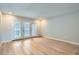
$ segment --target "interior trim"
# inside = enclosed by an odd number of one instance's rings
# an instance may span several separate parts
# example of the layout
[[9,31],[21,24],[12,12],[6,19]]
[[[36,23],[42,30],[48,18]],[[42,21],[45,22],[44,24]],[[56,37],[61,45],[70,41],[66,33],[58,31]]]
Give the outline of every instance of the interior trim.
[[61,39],[60,39],[53,37],[47,35],[43,35],[43,37],[56,40],[65,42],[76,45],[79,45],[79,43],[70,41],[65,40]]

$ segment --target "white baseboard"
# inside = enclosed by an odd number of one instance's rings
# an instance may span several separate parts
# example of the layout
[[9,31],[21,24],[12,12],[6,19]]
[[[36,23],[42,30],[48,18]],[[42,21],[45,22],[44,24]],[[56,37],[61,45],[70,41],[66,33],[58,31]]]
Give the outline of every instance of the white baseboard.
[[40,37],[40,35],[36,35],[38,36],[33,36],[22,38],[14,39],[2,41],[0,41],[0,43],[4,43],[14,41],[21,39],[27,39],[36,37]]
[[43,35],[43,37],[56,40],[65,42],[76,45],[79,45],[79,43],[74,42],[65,40],[60,39],[53,37],[45,35]]
[[0,43],[12,42],[11,41],[13,40],[7,40],[5,41],[1,41]]

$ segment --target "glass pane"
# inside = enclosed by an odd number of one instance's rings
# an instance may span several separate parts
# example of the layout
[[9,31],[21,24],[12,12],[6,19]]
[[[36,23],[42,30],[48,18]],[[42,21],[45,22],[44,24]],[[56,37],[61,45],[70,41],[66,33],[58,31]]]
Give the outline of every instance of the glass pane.
[[21,36],[21,23],[20,22],[16,22],[15,25],[15,38],[20,38]]
[[38,35],[37,34],[37,28],[36,24],[32,24],[32,36]]
[[30,36],[30,23],[25,22],[24,25],[24,35],[25,37]]

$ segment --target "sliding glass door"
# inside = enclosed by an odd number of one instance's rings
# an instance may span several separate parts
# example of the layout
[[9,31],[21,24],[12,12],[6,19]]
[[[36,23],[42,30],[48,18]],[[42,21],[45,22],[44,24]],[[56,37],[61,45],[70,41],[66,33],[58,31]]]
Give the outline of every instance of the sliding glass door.
[[30,23],[26,22],[24,22],[24,29],[23,27],[24,31],[24,37],[30,37]]
[[28,22],[16,22],[15,27],[15,38],[17,39],[21,38],[25,38],[33,36],[36,36],[37,34],[37,28],[36,24]]
[[36,36],[37,34],[37,28],[36,24],[32,24],[32,36]]
[[21,38],[21,23],[17,21],[15,24],[15,37],[16,39]]

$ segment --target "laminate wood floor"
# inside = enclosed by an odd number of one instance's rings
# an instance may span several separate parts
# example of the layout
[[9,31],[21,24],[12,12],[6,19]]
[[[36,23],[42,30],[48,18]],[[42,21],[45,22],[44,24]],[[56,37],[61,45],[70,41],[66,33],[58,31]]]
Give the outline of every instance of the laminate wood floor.
[[79,55],[79,46],[77,45],[75,45],[63,42],[51,39],[49,39],[42,37],[37,37],[35,38],[25,39],[21,40],[8,42],[4,43],[0,43],[0,55]]

